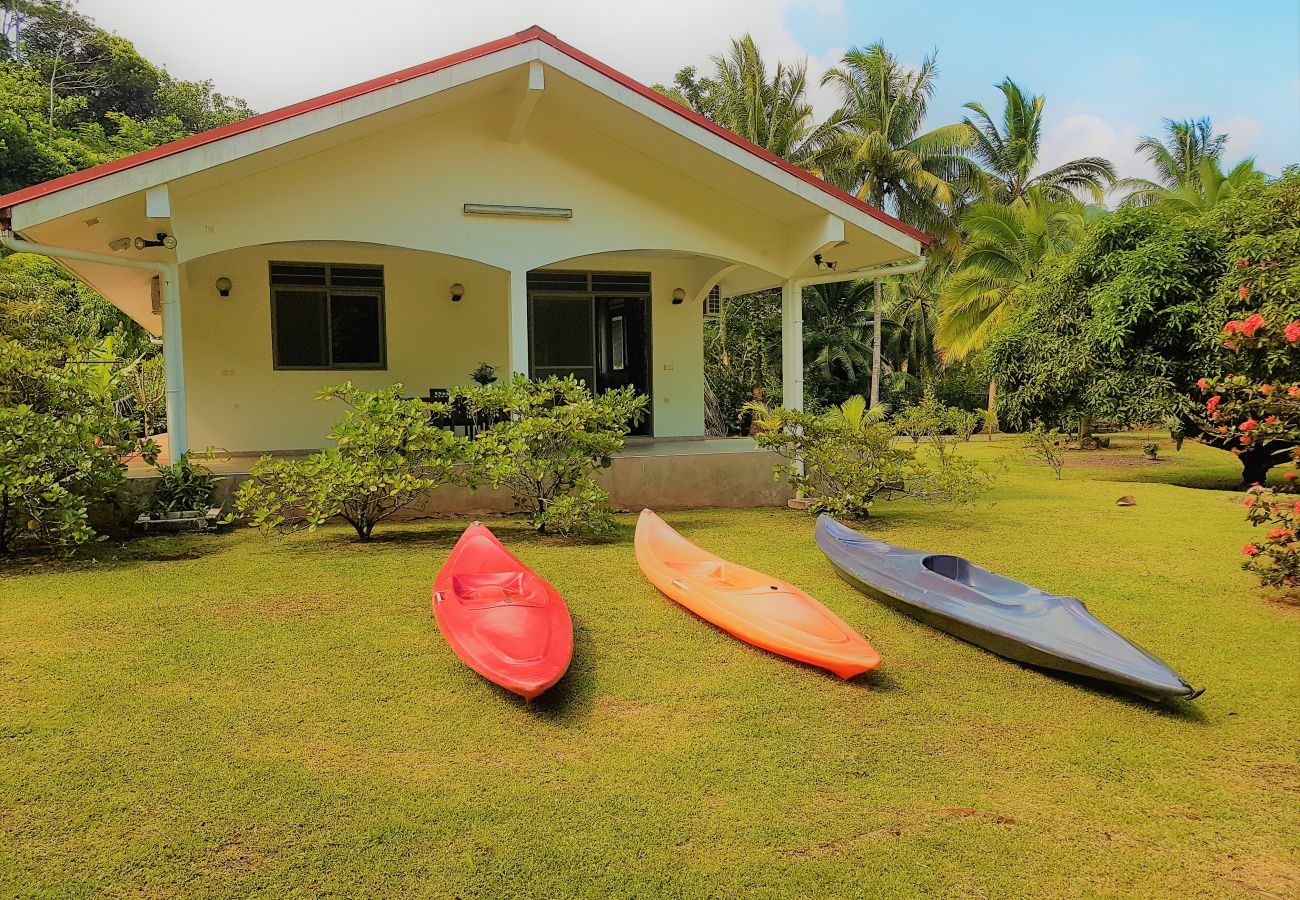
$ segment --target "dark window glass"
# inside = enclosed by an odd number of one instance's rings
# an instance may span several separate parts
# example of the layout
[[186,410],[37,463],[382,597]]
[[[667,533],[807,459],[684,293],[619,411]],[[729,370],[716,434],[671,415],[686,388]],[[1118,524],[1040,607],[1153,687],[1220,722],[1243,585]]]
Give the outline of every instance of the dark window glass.
[[560,291],[587,292],[589,288],[588,275],[584,272],[559,272],[542,270],[527,273],[527,286],[530,291]]
[[626,273],[591,273],[592,290],[598,293],[605,292],[645,294],[650,292],[650,274]]
[[272,287],[274,363],[279,368],[382,368],[385,364],[385,342],[383,304],[383,268],[379,266],[337,265],[302,263],[272,263],[270,269]]
[[332,359],[334,367],[353,365],[379,365],[382,361],[381,341],[380,300],[376,295],[347,295],[334,293],[330,298]]
[[281,290],[274,294],[275,365],[281,367],[324,367],[329,365],[326,340],[326,314],[328,295],[323,291]]

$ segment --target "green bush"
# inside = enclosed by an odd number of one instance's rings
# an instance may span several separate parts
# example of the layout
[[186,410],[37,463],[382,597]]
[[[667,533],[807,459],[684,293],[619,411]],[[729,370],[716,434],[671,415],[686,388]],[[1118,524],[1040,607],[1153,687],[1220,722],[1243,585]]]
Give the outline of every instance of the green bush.
[[909,437],[915,445],[923,438],[932,436],[941,432],[948,425],[949,409],[939,402],[933,390],[927,388],[920,401],[906,408],[894,416],[893,423],[896,431]]
[[95,379],[84,366],[72,365],[55,352],[26,349],[13,342],[0,340],[0,553],[10,551],[21,541],[57,547],[83,543],[97,537],[88,517],[92,504],[113,496],[124,482],[125,468],[119,457],[130,451],[134,424],[116,417],[110,397],[97,390]]
[[264,457],[253,467],[251,479],[242,484],[235,497],[235,512],[266,533],[312,529],[337,516],[353,526],[360,541],[369,540],[375,527],[437,485],[472,480],[472,474],[460,466],[470,455],[468,440],[430,424],[430,407],[422,401],[404,398],[401,384],[373,391],[358,390],[349,383],[324,389],[317,399],[340,399],[350,407],[328,436],[336,445],[302,459]]
[[205,467],[192,461],[191,454],[185,453],[174,463],[156,466],[158,481],[150,501],[150,512],[156,516],[173,512],[196,511],[208,511],[214,501],[218,477]]
[[474,444],[474,467],[484,481],[510,492],[518,509],[526,513],[537,530],[573,534],[600,534],[613,529],[607,494],[591,479],[594,472],[611,464],[611,457],[623,448],[625,435],[642,414],[648,401],[629,387],[608,391],[596,397],[572,376],[533,382],[518,374],[511,382],[456,388],[453,398],[462,398],[472,414],[498,422],[478,434]]
[[758,446],[773,450],[793,464],[777,466],[774,477],[787,478],[794,489],[811,501],[810,509],[849,519],[865,519],[877,498],[908,497],[927,502],[968,502],[990,487],[993,476],[956,453],[956,437],[938,436],[922,450],[907,449],[895,443],[896,429],[878,410],[868,410],[862,396],[857,396],[821,415],[779,408],[755,407]]

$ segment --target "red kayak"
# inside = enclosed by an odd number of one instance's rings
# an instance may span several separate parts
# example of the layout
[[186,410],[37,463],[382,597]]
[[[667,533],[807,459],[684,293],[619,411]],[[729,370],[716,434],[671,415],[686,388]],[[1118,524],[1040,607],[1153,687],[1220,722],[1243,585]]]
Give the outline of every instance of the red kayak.
[[572,624],[567,606],[556,589],[513,556],[484,524],[475,522],[465,530],[435,579],[432,608],[444,638],[462,661],[487,679],[530,700],[552,687],[566,672],[572,658]]

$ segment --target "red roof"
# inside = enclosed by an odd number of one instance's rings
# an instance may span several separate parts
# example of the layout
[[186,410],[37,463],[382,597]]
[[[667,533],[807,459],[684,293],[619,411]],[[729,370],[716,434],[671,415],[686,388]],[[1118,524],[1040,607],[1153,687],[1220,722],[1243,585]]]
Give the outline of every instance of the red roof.
[[116,160],[21,189],[0,197],[0,211],[75,186],[282,121],[535,40],[540,41],[650,100],[855,208],[916,239],[926,246],[933,242],[929,236],[766,150],[751,143],[706,118],[586,54],[537,25],[516,34],[362,83],[214,129]]

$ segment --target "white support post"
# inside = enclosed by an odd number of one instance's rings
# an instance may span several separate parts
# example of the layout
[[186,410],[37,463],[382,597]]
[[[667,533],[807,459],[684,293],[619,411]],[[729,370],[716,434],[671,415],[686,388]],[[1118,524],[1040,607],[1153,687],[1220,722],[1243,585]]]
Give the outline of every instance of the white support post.
[[509,335],[509,362],[512,373],[528,376],[530,371],[529,358],[529,332],[527,286],[527,269],[510,271],[508,327]]
[[803,318],[802,307],[802,281],[789,279],[782,284],[782,379],[783,407],[793,410],[802,410],[804,406]]
[[173,463],[189,450],[184,378],[184,368],[179,277],[178,266],[168,265],[166,274],[158,276],[162,293],[162,330],[169,451],[167,456]]

